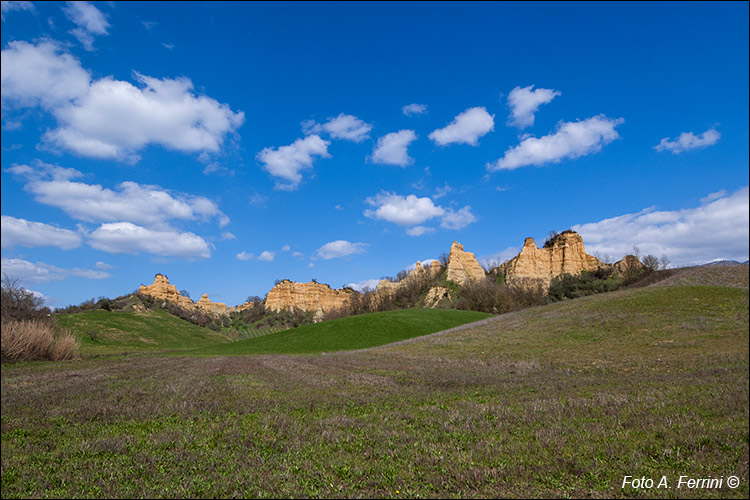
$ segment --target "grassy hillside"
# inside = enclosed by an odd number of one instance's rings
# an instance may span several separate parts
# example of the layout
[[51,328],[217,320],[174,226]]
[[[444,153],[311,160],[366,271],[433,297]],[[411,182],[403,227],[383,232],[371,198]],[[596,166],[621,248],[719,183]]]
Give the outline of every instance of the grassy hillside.
[[[748,498],[749,396],[748,289],[674,286],[636,289],[566,301],[492,318],[483,322],[372,349],[323,355],[193,356],[158,356],[7,365],[2,368],[2,497],[366,497],[370,498],[457,497],[490,498],[507,497]],[[621,484],[625,476],[667,479],[669,488],[635,489]],[[725,478],[718,488],[678,488],[679,476]],[[740,478],[737,489],[726,486],[729,476]]]
[[81,345],[80,351],[82,355],[121,353],[126,352],[155,351],[185,349],[193,349],[209,345],[221,344],[229,342],[226,336],[195,325],[159,310],[139,313],[131,312],[113,312],[102,310],[94,310],[77,313],[56,315],[60,326],[67,329],[80,339]]
[[359,349],[376,346],[432,333],[489,317],[489,314],[475,312],[444,309],[407,309],[373,313],[347,317],[300,327],[252,339],[245,340],[225,345],[216,345],[203,348],[190,354],[209,354],[218,355],[327,352]]

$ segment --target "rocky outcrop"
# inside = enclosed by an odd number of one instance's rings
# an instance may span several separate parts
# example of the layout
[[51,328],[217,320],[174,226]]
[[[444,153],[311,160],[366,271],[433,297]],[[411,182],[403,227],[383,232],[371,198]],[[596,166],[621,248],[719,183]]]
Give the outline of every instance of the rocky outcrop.
[[511,285],[522,285],[540,283],[543,289],[547,290],[553,278],[565,273],[575,275],[583,271],[592,271],[609,266],[593,256],[586,254],[582,238],[575,231],[565,231],[550,241],[542,248],[538,248],[532,238],[526,238],[523,248],[519,255],[504,263],[493,271],[494,274],[501,274],[505,276],[505,282]]
[[451,247],[449,255],[449,259],[447,267],[447,280],[452,281],[460,285],[471,279],[478,280],[484,279],[486,275],[484,269],[480,266],[473,253],[469,252],[465,252],[462,245],[454,241]]
[[436,261],[429,265],[422,265],[420,261],[417,261],[414,269],[404,278],[400,281],[394,282],[386,279],[380,280],[376,288],[376,295],[383,296],[392,295],[401,288],[415,282],[423,280],[431,280],[437,278],[443,270],[442,266]]
[[195,303],[195,306],[209,313],[217,315],[221,315],[228,314],[229,308],[225,303],[213,302],[208,298],[207,294],[203,294],[201,298]]
[[167,277],[161,274],[156,274],[152,285],[147,286],[141,285],[139,288],[138,293],[150,296],[158,300],[173,302],[182,307],[191,310],[196,306],[189,297],[182,296],[174,285],[170,284]]
[[644,267],[636,255],[626,255],[624,258],[614,264],[614,274],[621,276],[628,276],[641,271]]
[[333,289],[328,285],[315,282],[303,283],[293,282],[289,280],[283,280],[270,290],[265,300],[265,308],[274,311],[288,310],[294,308],[316,312],[320,309],[324,313],[344,306],[349,298],[355,291],[348,289]]
[[450,303],[452,301],[450,291],[447,287],[436,285],[429,289],[423,303],[424,307],[429,308],[437,308],[441,301],[446,300]]

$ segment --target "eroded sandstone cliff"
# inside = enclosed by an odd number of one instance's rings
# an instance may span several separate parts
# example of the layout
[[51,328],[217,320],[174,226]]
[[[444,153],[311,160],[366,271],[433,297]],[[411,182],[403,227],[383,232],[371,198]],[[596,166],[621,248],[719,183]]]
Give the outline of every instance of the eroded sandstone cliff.
[[271,289],[265,299],[265,308],[274,311],[278,311],[296,308],[308,311],[316,311],[320,310],[325,313],[343,306],[354,291],[349,289],[333,289],[328,285],[315,282],[303,283],[293,282],[289,280],[283,280]]
[[150,296],[158,300],[173,302],[186,309],[193,309],[195,306],[194,302],[188,297],[182,296],[174,285],[171,285],[167,277],[161,274],[156,274],[152,285],[146,286],[142,284],[139,288],[138,293]]
[[565,231],[552,240],[549,244],[542,248],[538,248],[532,238],[526,238],[523,248],[519,255],[504,263],[493,271],[504,275],[506,283],[513,285],[523,285],[540,283],[544,289],[548,289],[553,278],[565,273],[575,275],[583,271],[592,271],[609,266],[595,257],[586,253],[582,239],[579,234],[573,231]]
[[464,251],[463,246],[454,240],[450,250],[447,268],[447,280],[452,281],[462,286],[467,280],[479,280],[484,279],[486,275],[484,270],[476,259],[473,253]]

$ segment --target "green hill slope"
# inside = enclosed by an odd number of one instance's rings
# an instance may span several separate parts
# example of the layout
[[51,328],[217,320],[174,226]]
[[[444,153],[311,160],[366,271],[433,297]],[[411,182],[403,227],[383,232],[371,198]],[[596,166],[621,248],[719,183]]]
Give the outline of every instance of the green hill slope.
[[139,313],[129,312],[113,312],[101,310],[95,310],[71,314],[56,315],[60,326],[72,332],[81,342],[80,353],[85,356],[96,354],[108,354],[139,351],[151,351],[193,349],[210,345],[228,343],[229,339],[225,336],[173,316],[164,311],[151,311]]
[[304,326],[256,338],[235,342],[231,344],[210,346],[190,353],[219,355],[326,352],[359,349],[382,345],[401,340],[424,335],[489,317],[489,314],[475,312],[444,309],[406,309],[366,314],[342,318]]
[[[486,321],[370,349],[323,355],[200,356],[144,356],[2,366],[3,497],[152,497],[545,498],[748,498],[748,289],[700,286],[663,286],[620,291],[560,302],[491,318]],[[363,322],[364,331],[385,330],[398,319],[418,323],[444,311],[395,311],[389,314],[346,318]],[[355,339],[356,324],[337,321],[267,336],[292,341],[295,334],[307,331],[311,336],[295,340],[309,349],[315,336],[338,329]],[[667,479],[669,487],[637,489],[623,484],[625,476]],[[680,478],[724,477],[722,487],[677,488]],[[229,351],[243,345],[257,353],[262,345],[240,342],[220,347]],[[730,475],[739,478],[739,487],[726,486]]]

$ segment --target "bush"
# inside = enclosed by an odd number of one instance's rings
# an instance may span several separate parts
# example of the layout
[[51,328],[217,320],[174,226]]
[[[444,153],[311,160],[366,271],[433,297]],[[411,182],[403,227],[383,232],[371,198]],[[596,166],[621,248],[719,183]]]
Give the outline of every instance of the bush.
[[3,322],[1,335],[2,355],[2,361],[23,361],[44,359],[45,360],[60,360],[71,359],[75,357],[78,349],[78,340],[69,332],[57,329],[51,321],[40,321],[25,320]]
[[496,280],[486,278],[482,280],[468,280],[460,290],[456,308],[461,309],[497,314],[501,314],[543,304],[547,302],[543,291],[540,285],[510,286],[503,284],[498,284]]
[[548,295],[551,300],[557,301],[565,299],[571,299],[604,292],[614,291],[620,287],[622,281],[610,278],[612,271],[604,270],[590,272],[584,271],[577,275],[563,274],[558,276],[553,279],[549,288]]

